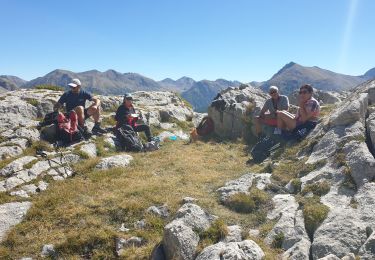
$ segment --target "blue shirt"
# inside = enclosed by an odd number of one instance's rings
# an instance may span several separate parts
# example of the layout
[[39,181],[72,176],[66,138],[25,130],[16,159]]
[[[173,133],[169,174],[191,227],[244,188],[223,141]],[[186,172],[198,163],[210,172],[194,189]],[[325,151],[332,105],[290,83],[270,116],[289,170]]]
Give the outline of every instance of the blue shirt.
[[63,105],[65,102],[66,106],[66,111],[68,112],[72,110],[76,107],[78,106],[82,106],[85,107],[86,100],[90,100],[92,99],[92,95],[89,93],[83,90],[79,90],[81,91],[77,93],[73,93],[70,89],[70,91],[65,92],[60,98],[57,102]]

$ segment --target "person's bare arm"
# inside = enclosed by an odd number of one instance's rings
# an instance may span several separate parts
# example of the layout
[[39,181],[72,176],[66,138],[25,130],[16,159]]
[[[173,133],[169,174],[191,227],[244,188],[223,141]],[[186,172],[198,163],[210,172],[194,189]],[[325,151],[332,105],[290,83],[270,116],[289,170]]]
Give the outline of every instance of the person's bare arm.
[[93,103],[90,107],[93,107],[98,108],[100,105],[100,101],[98,97],[95,96],[90,100],[94,102]]

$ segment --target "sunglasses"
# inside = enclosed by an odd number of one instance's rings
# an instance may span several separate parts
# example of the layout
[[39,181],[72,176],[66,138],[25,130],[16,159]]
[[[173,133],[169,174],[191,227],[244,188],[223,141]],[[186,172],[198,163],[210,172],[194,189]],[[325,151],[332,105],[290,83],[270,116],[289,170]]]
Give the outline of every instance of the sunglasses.
[[307,91],[299,91],[299,94],[306,94],[310,92]]
[[277,91],[273,91],[268,93],[271,95],[277,93]]

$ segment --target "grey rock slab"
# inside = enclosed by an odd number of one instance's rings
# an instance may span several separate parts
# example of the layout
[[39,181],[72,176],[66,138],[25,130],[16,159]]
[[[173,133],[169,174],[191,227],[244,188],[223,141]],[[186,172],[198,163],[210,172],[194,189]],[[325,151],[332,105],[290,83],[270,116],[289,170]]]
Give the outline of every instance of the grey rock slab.
[[10,192],[11,197],[12,196],[16,196],[24,198],[29,198],[29,196],[27,192],[23,190],[17,190],[19,191],[14,191]]
[[312,253],[313,259],[319,259],[331,253],[339,257],[343,257],[348,254],[354,252],[354,253],[358,252],[359,248],[363,245],[367,238],[366,231],[366,224],[361,221],[357,210],[350,208],[343,208],[331,209],[328,216],[314,234],[314,240],[312,244]]
[[361,247],[358,254],[360,257],[360,259],[367,259],[365,260],[375,259],[375,232],[372,232],[372,233]]
[[0,170],[0,175],[5,176],[9,176],[18,171],[22,170],[25,164],[27,164],[34,160],[38,159],[37,158],[33,156],[24,156],[13,161]]
[[21,147],[17,146],[0,146],[0,158],[3,159],[14,157],[22,154],[23,153],[23,149]]
[[31,206],[31,202],[11,202],[13,203],[8,203],[0,205],[0,241],[4,238],[8,230],[15,225],[16,225],[22,221],[28,210]]
[[270,212],[267,214],[267,218],[271,220],[276,219],[280,217],[285,213],[287,212],[290,214],[294,215],[296,211],[298,208],[298,204],[295,199],[294,196],[287,194],[278,194],[273,197],[272,200],[274,204],[274,209]]
[[163,205],[161,206],[153,206],[149,207],[146,211],[148,213],[150,213],[162,218],[168,218],[169,216],[169,211],[167,205]]
[[341,260],[340,258],[333,254],[329,254],[326,256],[318,259],[321,260]]
[[98,164],[96,166],[97,169],[108,169],[116,167],[124,167],[128,166],[133,159],[133,157],[129,155],[125,154],[119,154],[121,155],[117,155],[105,158],[102,158]]
[[330,120],[329,122],[331,126],[345,125],[349,125],[352,124],[357,121],[364,121],[365,119],[365,115],[367,111],[368,101],[368,94],[366,93],[362,93],[357,96],[357,97],[347,101],[341,106],[333,112],[334,113],[330,116]]
[[80,147],[80,151],[84,152],[91,158],[95,158],[97,155],[97,149],[95,143],[87,143],[89,144],[85,144]]
[[195,204],[189,203],[185,203],[176,213],[176,215],[175,220],[179,220],[183,222],[187,226],[195,230],[204,230],[208,229],[213,221],[217,219],[217,217],[209,214],[205,212],[202,208]]
[[5,182],[4,186],[7,191],[8,191],[24,183],[24,182],[26,182],[21,179],[16,177],[10,177],[6,179]]
[[363,142],[351,141],[344,146],[344,151],[346,155],[347,164],[348,164],[351,170],[351,175],[358,187],[362,186],[365,182],[373,181],[375,178],[375,160],[373,156],[368,149],[367,145]]
[[293,246],[283,253],[281,258],[284,260],[300,260],[309,259],[310,253],[310,249],[311,243],[309,239],[304,238],[302,239],[293,245]]
[[13,138],[6,142],[2,143],[2,145],[7,145],[14,144],[20,147],[24,150],[25,149],[29,146],[29,141],[27,139],[23,138]]
[[121,256],[123,250],[129,247],[138,247],[142,246],[143,242],[143,239],[139,237],[134,236],[127,239],[121,238],[117,238],[116,241],[116,252],[118,256]]
[[195,260],[230,260],[234,259],[239,260],[259,260],[264,259],[265,255],[263,251],[254,241],[250,240],[245,240],[241,242],[232,242],[228,243],[220,242],[205,248],[198,256]]
[[199,236],[193,231],[191,227],[186,226],[184,222],[180,220],[175,220],[165,226],[164,231],[163,240],[164,252],[167,258],[167,259],[186,260],[193,260],[194,258],[196,249],[198,245],[199,240]]
[[375,150],[375,112],[374,112],[369,115],[369,116],[366,120],[366,124],[368,132],[373,149]]
[[219,194],[221,203],[225,203],[232,195],[239,193],[242,193],[249,194],[249,188],[251,187],[254,180],[255,174],[249,173],[248,173],[235,180],[233,180],[226,182],[224,186],[216,190]]
[[198,201],[197,199],[190,197],[186,197],[184,198],[183,198],[182,202],[183,204],[188,203],[194,203]]
[[228,234],[223,240],[223,242],[238,242],[242,241],[242,229],[241,227],[237,225],[232,225],[234,226],[228,226]]

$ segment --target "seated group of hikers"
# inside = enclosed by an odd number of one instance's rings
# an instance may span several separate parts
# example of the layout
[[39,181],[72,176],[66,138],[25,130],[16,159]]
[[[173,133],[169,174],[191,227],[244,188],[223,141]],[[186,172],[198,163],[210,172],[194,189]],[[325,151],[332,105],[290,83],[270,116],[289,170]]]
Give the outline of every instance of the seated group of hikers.
[[[99,98],[92,95],[81,88],[81,83],[79,79],[74,79],[68,85],[70,89],[61,96],[55,105],[53,114],[57,116],[56,121],[60,128],[66,127],[67,132],[78,132],[83,138],[89,138],[92,134],[96,135],[100,135],[108,132],[108,130],[102,128],[100,124],[101,116],[100,102]],[[137,121],[140,115],[136,113],[132,103],[133,98],[131,94],[125,94],[122,104],[118,108],[115,116],[116,126],[111,130],[114,130],[115,134],[121,134],[124,129],[128,131],[139,132],[144,132],[148,142],[152,142],[153,138],[149,126],[145,124],[138,124]],[[94,121],[94,126],[91,130],[87,128],[85,122],[90,116]],[[67,114],[57,112],[65,105]],[[93,103],[87,108],[85,107],[86,101],[90,101]],[[65,144],[71,143],[73,138],[70,135],[70,139],[66,140]],[[63,139],[58,136],[57,139]],[[74,128],[75,125],[77,129]]]
[[[320,111],[320,106],[318,101],[313,96],[313,89],[311,85],[306,84],[301,86],[299,90],[298,103],[298,108],[295,115],[289,112],[289,101],[287,97],[279,94],[279,89],[275,86],[271,86],[269,89],[269,95],[272,97],[266,101],[258,116],[255,119],[255,123],[256,133],[259,140],[257,144],[252,148],[251,153],[253,160],[258,163],[263,161],[285,141],[292,140],[302,140],[317,124]],[[272,134],[265,135],[262,132],[262,126],[265,125],[272,130]]]
[[319,102],[313,97],[313,89],[311,85],[305,84],[300,87],[298,99],[298,109],[295,115],[289,112],[289,102],[288,97],[284,95],[280,95],[278,88],[272,85],[269,89],[269,95],[272,97],[266,101],[258,116],[255,119],[256,133],[258,137],[263,137],[262,129],[262,125],[274,127],[273,134],[278,135],[285,133],[290,133],[298,129],[306,129],[307,132],[313,129],[317,123],[320,110]]

